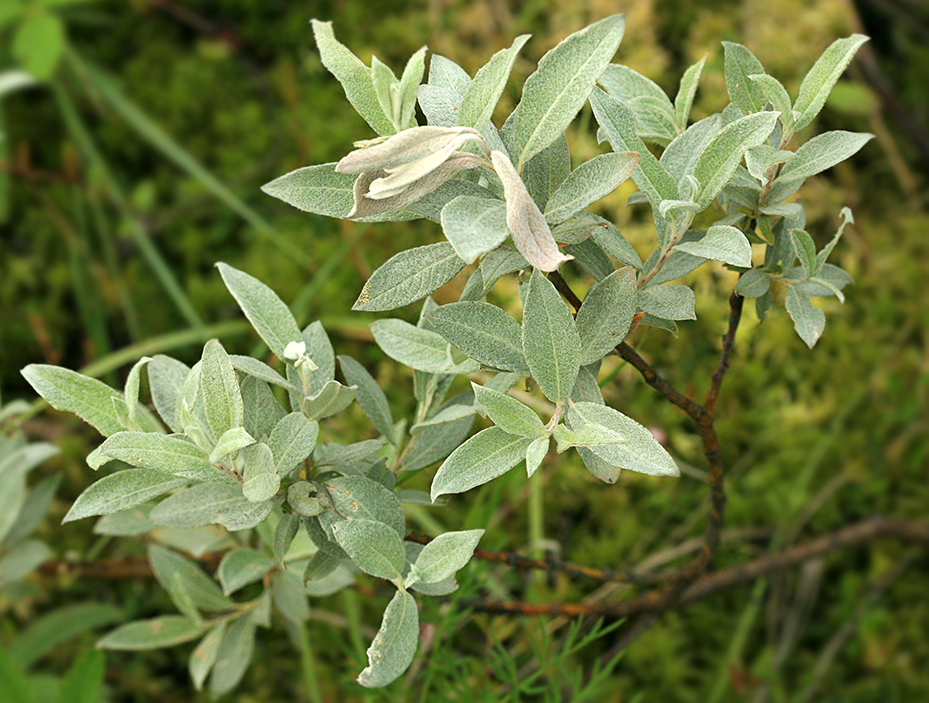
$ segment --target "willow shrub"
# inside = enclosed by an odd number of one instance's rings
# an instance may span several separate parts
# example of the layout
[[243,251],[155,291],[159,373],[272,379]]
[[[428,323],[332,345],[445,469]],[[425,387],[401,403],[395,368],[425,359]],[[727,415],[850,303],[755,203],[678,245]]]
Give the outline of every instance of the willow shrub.
[[[270,627],[273,607],[291,628],[308,618],[308,599],[350,586],[361,572],[396,588],[358,681],[369,687],[388,685],[409,667],[418,645],[418,598],[447,595],[456,589],[455,574],[470,561],[483,530],[447,532],[424,546],[409,542],[403,503],[427,505],[491,481],[524,462],[530,479],[548,453],[576,450],[591,474],[611,485],[623,469],[672,478],[680,473],[673,458],[637,420],[605,404],[597,382],[600,363],[639,324],[675,331],[678,322],[696,318],[694,290],[675,281],[713,259],[740,273],[735,293],[753,300],[762,319],[772,304],[772,287],[785,289],[785,306],[802,340],[812,347],[824,331],[824,314],[810,298],[842,295],[850,276],[827,260],[843,229],[819,251],[805,228],[805,207],[792,197],[806,179],[855,154],[871,137],[842,131],[826,132],[791,150],[794,135],[812,122],[865,36],[837,40],[810,69],[795,100],[745,46],[725,42],[725,76],[731,105],[691,125],[689,117],[705,59],[686,71],[673,101],[650,79],[612,61],[624,33],[624,17],[616,14],[570,36],[544,56],[525,84],[520,102],[499,129],[490,119],[527,35],[495,54],[473,78],[447,57],[432,55],[425,84],[425,47],[410,59],[400,76],[375,58],[369,68],[335,39],[330,23],[312,22],[323,63],[344,87],[347,99],[374,131],[340,161],[298,169],[266,185],[264,191],[309,213],[380,223],[425,218],[439,224],[446,240],[401,252],[381,265],[363,287],[353,309],[380,312],[420,303],[419,323],[384,317],[370,326],[383,353],[412,371],[416,415],[396,420],[388,394],[358,361],[336,354],[319,321],[302,329],[271,287],[221,262],[218,272],[273,356],[271,361],[228,354],[218,340],[209,341],[193,368],[164,355],[138,360],[121,391],[67,369],[31,364],[23,375],[56,408],[77,413],[106,438],[86,459],[93,470],[110,469],[77,499],[64,521],[100,515],[97,532],[131,537],[158,528],[185,528],[191,545],[149,546],[151,566],[179,612],[121,626],[100,640],[105,649],[149,649],[199,640],[189,663],[194,684],[222,694],[237,685],[251,660],[256,627]],[[638,188],[628,206],[649,206],[655,226],[654,250],[644,261],[614,225],[586,209],[630,177]],[[565,130],[589,100],[603,139],[613,148],[573,169]],[[346,445],[320,442],[320,425],[357,402],[380,436]],[[593,281],[574,317],[548,276],[570,260]],[[485,298],[503,276],[519,276],[523,319],[519,321]],[[507,391],[523,378],[555,408],[545,418]],[[429,295],[475,262],[458,302],[438,306]],[[181,553],[194,544],[226,553],[212,577]],[[405,480],[438,464],[429,493],[402,488]],[[457,377],[490,371],[491,379],[448,397]],[[259,597],[235,599],[244,586],[258,583]],[[139,397],[143,372],[147,374],[152,404]],[[493,424],[471,435],[476,414]],[[229,532],[217,539],[212,524]],[[427,123],[417,124],[417,103]]]

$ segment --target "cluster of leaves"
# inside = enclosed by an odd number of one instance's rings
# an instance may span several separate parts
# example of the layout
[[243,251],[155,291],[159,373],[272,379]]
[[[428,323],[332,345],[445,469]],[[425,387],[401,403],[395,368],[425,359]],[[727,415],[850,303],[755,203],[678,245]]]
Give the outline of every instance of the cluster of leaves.
[[[742,272],[737,292],[755,298],[761,313],[770,305],[772,280],[788,286],[787,308],[810,347],[823,330],[809,296],[838,295],[850,279],[825,261],[841,233],[818,254],[804,227],[803,206],[787,200],[806,179],[856,152],[869,136],[828,132],[789,152],[791,137],[814,118],[863,37],[837,41],[811,69],[794,104],[744,46],[726,44],[726,77],[732,103],[724,112],[687,126],[703,62],[686,72],[674,104],[648,79],[610,62],[623,36],[624,19],[617,14],[572,35],[547,54],[525,84],[522,99],[499,131],[490,119],[525,37],[498,53],[473,78],[446,57],[432,56],[425,85],[425,49],[414,54],[399,78],[376,58],[368,68],[335,39],[329,23],[313,22],[323,63],[341,82],[352,105],[378,135],[338,162],[300,169],[265,186],[265,191],[308,212],[380,222],[424,217],[440,224],[448,240],[401,252],[382,265],[365,284],[354,308],[386,312],[424,299],[418,323],[383,318],[370,325],[375,341],[389,357],[412,369],[417,408],[411,421],[394,421],[387,396],[365,367],[347,356],[337,357],[344,382],[336,380],[336,353],[318,321],[302,330],[273,290],[244,272],[219,263],[224,282],[283,370],[262,360],[229,354],[213,339],[193,368],[166,356],[142,359],[131,369],[122,392],[69,370],[32,364],[22,373],[54,407],[77,413],[107,438],[87,459],[93,469],[113,463],[119,469],[97,481],[78,498],[65,520],[101,515],[98,532],[139,536],[160,526],[184,532],[171,546],[192,554],[226,550],[214,579],[178,551],[153,544],[148,552],[155,574],[181,613],[125,625],[101,640],[102,647],[140,650],[201,639],[189,661],[194,682],[220,694],[236,686],[251,658],[256,628],[269,626],[273,607],[293,629],[308,617],[306,596],[329,594],[352,583],[358,570],[396,587],[359,679],[364,686],[382,686],[396,679],[412,662],[418,639],[418,605],[411,592],[441,597],[456,589],[454,575],[472,556],[483,530],[445,533],[425,546],[408,543],[403,502],[428,504],[486,483],[524,462],[531,477],[555,443],[557,453],[574,446],[592,475],[613,484],[623,469],[661,476],[679,475],[675,461],[643,425],[604,403],[597,380],[600,363],[640,323],[675,330],[676,321],[694,318],[694,293],[687,285],[669,284],[712,258]],[[631,176],[653,211],[658,246],[644,262],[615,226],[585,209]],[[613,152],[598,156],[572,170],[565,130],[588,101]],[[321,441],[321,424],[356,401],[380,436],[345,445]],[[546,274],[572,260],[594,280],[575,318]],[[503,276],[519,273],[522,321],[485,300],[490,289]],[[522,378],[530,379],[553,405],[547,420],[508,391]],[[438,306],[429,296],[477,260],[458,302]],[[400,488],[407,478],[439,462],[429,495]],[[456,378],[483,369],[494,376],[448,398]],[[143,370],[147,373],[154,412],[140,399]],[[476,413],[494,423],[468,439]],[[752,243],[765,244],[764,264],[753,268]],[[704,210],[710,224],[705,230],[691,227]],[[415,124],[417,102],[429,124]],[[664,148],[659,159],[645,143]]]
[[[49,510],[60,480],[58,476],[50,477],[30,486],[27,480],[30,472],[59,451],[47,442],[28,443],[24,436],[0,433],[0,590],[7,594],[13,593],[21,580],[48,559],[52,552],[45,543],[32,537]],[[0,405],[0,426],[30,407],[21,401],[15,401],[6,406]]]

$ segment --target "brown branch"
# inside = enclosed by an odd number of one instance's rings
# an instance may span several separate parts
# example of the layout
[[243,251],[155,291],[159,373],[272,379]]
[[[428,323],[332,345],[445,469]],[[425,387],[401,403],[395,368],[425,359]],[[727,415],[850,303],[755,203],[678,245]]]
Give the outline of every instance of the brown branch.
[[503,602],[491,600],[462,600],[461,605],[477,612],[507,614],[585,617],[625,618],[633,615],[659,613],[698,601],[722,591],[740,586],[772,573],[794,568],[810,560],[875,539],[890,539],[929,546],[929,524],[901,520],[884,516],[877,516],[845,527],[802,544],[758,559],[752,562],[701,576],[672,600],[668,601],[667,590],[653,590],[626,602],[615,604],[591,604],[575,603],[533,604],[521,602]]
[[729,298],[730,309],[729,324],[727,332],[724,338],[718,366],[712,377],[711,386],[703,406],[707,413],[712,414],[715,406],[724,377],[730,366],[736,332],[741,319],[744,301],[743,297],[733,291]]
[[665,379],[650,365],[627,343],[622,342],[615,348],[619,356],[639,372],[646,384],[650,386],[657,391],[667,400],[682,410],[695,421],[699,423],[705,418],[706,412],[702,406],[676,389],[672,384]]

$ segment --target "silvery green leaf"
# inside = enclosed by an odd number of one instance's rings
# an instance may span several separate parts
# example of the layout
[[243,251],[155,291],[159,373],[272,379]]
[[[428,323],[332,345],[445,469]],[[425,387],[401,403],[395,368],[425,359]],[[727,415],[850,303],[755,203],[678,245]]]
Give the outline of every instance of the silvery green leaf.
[[[420,581],[426,583],[435,583],[446,579],[452,576],[469,562],[480,539],[485,531],[481,529],[456,532],[448,532],[440,535],[424,546],[416,559],[411,573]],[[407,583],[413,582],[408,576]]]
[[674,103],[675,118],[679,130],[682,131],[686,129],[694,99],[708,54],[705,54],[697,63],[688,68],[682,77]]
[[788,129],[792,129],[792,110],[790,97],[782,84],[774,77],[764,73],[748,76],[750,80],[759,86],[765,98],[771,105],[774,110],[781,113],[781,123]]
[[525,457],[528,477],[530,478],[540,466],[548,452],[551,437],[547,434],[533,440],[531,444],[527,447]]
[[284,350],[288,343],[301,341],[300,329],[286,305],[281,300],[270,288],[255,278],[224,263],[216,264],[227,287],[240,306],[249,321],[274,354],[280,358],[284,359]]
[[5,552],[0,561],[0,588],[7,586],[23,579],[52,557],[52,552],[45,543],[38,540],[26,540]]
[[[9,515],[8,520],[15,520],[8,529],[0,527],[0,543],[8,549],[22,542],[34,532],[46,517],[61,480],[61,476],[52,476],[32,486],[17,512],[15,509],[3,514]],[[18,499],[14,499],[14,503],[19,503]]]
[[530,371],[543,393],[552,401],[558,403],[567,398],[575,382],[580,364],[581,344],[573,317],[553,285],[537,268],[532,274],[525,300],[523,326],[523,348]]
[[603,396],[598,382],[599,369],[602,361],[598,359],[597,361],[591,364],[581,367],[577,380],[569,398],[574,402],[594,402],[600,404],[604,404]]
[[[458,112],[461,101],[461,97],[451,90],[437,85],[429,84],[420,84],[417,90],[417,99],[429,126],[448,127],[458,126]],[[434,54],[432,60],[433,65],[436,58]]]
[[462,444],[447,458],[434,477],[431,489],[431,497],[433,501],[441,495],[460,493],[484,484],[507,472],[522,460],[532,439],[510,434],[497,427],[492,427],[481,431]]
[[694,165],[693,174],[701,185],[697,200],[703,208],[707,207],[732,177],[741,161],[746,150],[764,143],[770,135],[777,121],[778,113],[766,112],[745,116],[725,126],[709,143]]
[[580,366],[585,366],[599,360],[620,344],[628,333],[636,310],[636,276],[634,270],[627,267],[616,271],[592,286],[579,309],[575,320],[581,344]]
[[664,167],[674,180],[680,182],[686,175],[691,175],[697,160],[710,142],[722,128],[722,119],[719,114],[715,114],[693,124],[671,142],[662,153],[659,163]]
[[307,517],[314,517],[320,514],[325,508],[317,496],[317,487],[312,483],[305,481],[297,481],[289,486],[287,492],[287,502],[297,514]]
[[295,412],[284,417],[276,424],[267,441],[273,455],[275,471],[280,476],[286,476],[294,469],[301,465],[312,453],[315,448],[319,432],[319,423],[309,421],[303,413]]
[[405,67],[398,86],[399,104],[399,112],[398,129],[402,130],[416,125],[415,112],[417,90],[422,80],[424,72],[426,47],[422,47],[409,59]]
[[817,274],[816,257],[816,249],[815,244],[811,236],[805,231],[798,229],[792,229],[790,234],[794,249],[796,255],[799,259],[804,272],[807,279]]
[[222,587],[224,595],[228,596],[249,584],[260,580],[275,568],[275,560],[266,554],[252,549],[235,549],[226,553],[219,565],[216,572],[216,577]]
[[272,550],[277,563],[284,566],[285,558],[300,528],[300,516],[294,513],[286,513],[282,515],[275,529],[272,542]]
[[396,131],[392,122],[380,105],[372,79],[371,70],[366,66],[349,50],[335,39],[331,23],[313,19],[311,23],[313,28],[314,35],[323,65],[337,78],[344,88],[346,96],[359,115],[380,135],[389,135]]
[[695,242],[683,242],[675,246],[674,249],[707,259],[717,260],[738,267],[751,267],[752,252],[751,245],[747,238],[741,231],[734,227],[726,225],[713,225],[703,238]]
[[666,320],[673,320],[696,319],[695,310],[695,296],[692,290],[687,286],[681,285],[668,284],[664,285],[653,285],[638,292],[638,305],[644,312]]
[[122,399],[122,395],[100,381],[65,368],[39,364],[32,364],[25,367],[21,373],[39,395],[43,397],[54,409],[75,413],[105,436],[109,436],[124,429],[116,414],[112,399]]
[[472,263],[481,255],[496,249],[510,234],[507,224],[507,206],[504,201],[479,198],[468,196],[460,196],[450,202],[442,209],[441,220],[443,231],[450,244],[461,259],[468,263]]
[[548,201],[551,196],[571,173],[571,156],[569,144],[566,135],[562,134],[547,147],[534,156],[525,164],[521,176],[532,198],[541,209],[545,208]]
[[419,623],[417,606],[413,596],[406,592],[398,590],[385,611],[381,627],[367,652],[369,664],[356,679],[361,685],[370,688],[384,687],[399,677],[411,665],[417,649],[419,633]]
[[580,267],[597,281],[601,280],[609,275],[616,269],[606,254],[592,237],[575,244],[564,245],[564,251],[572,256]]
[[424,426],[412,439],[410,447],[401,463],[401,469],[405,472],[413,472],[423,469],[444,459],[465,440],[470,431],[474,418],[474,407],[458,404],[450,404],[433,416],[437,419],[446,410],[453,408],[464,408],[468,411],[460,416],[438,423]]
[[246,375],[255,377],[269,383],[289,390],[293,388],[292,384],[267,364],[252,357],[239,355],[229,355],[230,360],[234,369]]
[[759,83],[749,77],[765,73],[763,66],[750,50],[740,44],[724,41],[724,69],[726,84],[731,101],[744,114],[761,112],[768,101]]
[[398,308],[426,297],[452,279],[465,265],[448,242],[440,242],[400,252],[377,269],[367,281],[352,309],[367,311],[382,311]]
[[677,219],[678,213],[695,213],[701,210],[700,204],[692,200],[666,200],[659,202],[658,211],[663,218],[673,221]]
[[[745,154],[745,161],[747,170],[762,186],[766,186],[771,178],[770,167],[777,164],[781,164],[794,158],[795,152],[784,150],[776,150],[769,144],[763,144],[747,150]],[[770,206],[764,206],[761,211],[766,212]],[[768,196],[766,200],[772,199]],[[774,204],[775,208],[780,206]]]
[[522,348],[522,337],[519,323],[497,306],[482,302],[466,301],[441,306],[427,314],[426,318],[443,337],[471,358],[485,366],[518,372],[525,375],[530,373]]
[[218,438],[232,428],[241,427],[243,418],[243,404],[236,374],[228,355],[218,340],[213,339],[204,346],[201,369],[201,388],[206,416],[214,435]]
[[638,168],[632,173],[632,178],[637,187],[646,194],[655,210],[655,220],[659,243],[663,245],[670,239],[671,234],[669,224],[657,215],[657,205],[663,200],[676,198],[677,188],[675,181],[654,156],[649,152],[644,143],[637,135],[635,129],[635,117],[630,109],[620,101],[596,87],[590,95],[591,106],[598,123],[603,130],[616,152],[635,152],[641,154]]
[[245,449],[242,454],[245,465],[242,474],[243,479],[242,492],[247,499],[254,503],[260,503],[268,501],[276,495],[281,485],[281,478],[275,468],[274,458],[270,449],[267,444],[260,442]]
[[460,110],[459,125],[471,127],[483,132],[490,119],[504,89],[519,52],[530,36],[522,35],[515,39],[511,47],[498,51],[477,73],[466,89]]
[[207,626],[178,615],[169,615],[146,620],[134,621],[121,626],[108,634],[96,643],[97,648],[129,651],[153,649],[173,646],[196,639],[206,631]]
[[[347,220],[355,204],[355,184],[358,179],[355,175],[336,172],[336,163],[326,163],[300,168],[283,175],[261,187],[263,192],[305,212]],[[350,219],[371,222],[403,221],[421,217],[414,212],[393,210],[388,204],[363,217],[354,217]]]
[[452,365],[448,350],[448,344],[439,334],[419,328],[399,319],[386,319],[373,322],[370,326],[375,341],[387,355],[405,365],[423,371],[437,373],[445,372]]
[[392,416],[386,396],[378,383],[364,367],[353,359],[347,356],[340,356],[339,361],[344,376],[349,384],[356,387],[356,399],[364,412],[374,425],[390,443],[396,445],[397,439]]
[[205,681],[216,661],[223,641],[225,637],[228,621],[221,619],[204,637],[191,654],[189,661],[189,673],[197,691],[201,690]]
[[228,483],[233,482],[230,478],[212,466],[205,452],[192,443],[179,438],[158,433],[120,432],[111,436],[100,446],[98,451],[100,456],[121,461],[138,468],[153,470],[183,478],[212,482]]
[[591,213],[582,213],[578,217],[582,216],[596,225],[592,228],[590,236],[602,250],[622,263],[638,269],[642,269],[642,261],[635,249],[616,227],[608,221]]
[[402,538],[407,533],[405,517],[400,503],[395,494],[377,482],[363,476],[343,476],[329,480],[325,484],[331,497],[334,508],[345,518],[370,520],[388,525]]
[[480,268],[484,288],[482,293],[486,294],[500,278],[504,275],[529,268],[529,264],[519,252],[507,247],[503,247],[487,254],[481,261]]
[[317,550],[310,559],[306,566],[303,576],[304,581],[316,581],[325,578],[334,572],[342,563],[342,558],[336,557],[321,550]]
[[253,503],[243,496],[241,487],[237,486],[209,483],[201,483],[176,493],[160,503],[150,512],[149,519],[162,526],[185,528],[200,527],[214,523],[222,525],[232,531],[252,528],[263,522],[274,508],[276,502]]
[[124,397],[128,411],[129,421],[135,423],[139,405],[139,395],[142,369],[151,361],[151,357],[143,356],[132,367],[128,375],[124,389]]
[[94,525],[94,534],[117,536],[137,536],[145,534],[153,530],[157,529],[157,525],[149,520],[148,515],[154,506],[150,502],[136,507],[101,517]]
[[570,447],[601,447],[607,445],[621,445],[625,443],[625,436],[615,430],[597,423],[589,422],[581,425],[579,429],[575,431],[563,425],[558,425],[552,435],[556,442],[556,451],[561,454]]
[[240,386],[244,406],[243,427],[252,436],[258,438],[267,437],[276,425],[287,413],[274,396],[267,383],[253,377],[245,377]]
[[863,133],[855,133],[843,131],[831,131],[819,135],[800,146],[797,150],[794,157],[785,164],[777,179],[777,183],[802,182],[811,176],[826,170],[857,153],[874,135]]
[[794,323],[795,330],[811,350],[823,333],[825,325],[825,316],[822,310],[813,306],[810,297],[799,292],[795,286],[791,285],[787,290],[785,298],[785,306]]
[[579,446],[575,448],[587,469],[592,475],[608,484],[615,484],[621,474],[622,468],[613,466],[601,458],[588,447]]
[[594,403],[575,403],[568,407],[568,420],[573,431],[581,431],[584,425],[593,424],[624,438],[625,442],[618,444],[611,443],[598,445],[593,444],[586,447],[600,458],[612,465],[620,468],[658,476],[680,476],[679,469],[672,458],[647,429],[635,421],[612,408]]
[[25,472],[13,468],[0,472],[0,542],[12,530],[16,523],[26,499],[26,481]]
[[797,100],[794,105],[794,110],[797,114],[795,129],[799,130],[808,125],[821,110],[833,87],[862,44],[868,41],[868,37],[858,34],[854,34],[849,37],[837,40],[830,45],[810,70],[801,84]]
[[210,679],[210,692],[213,697],[218,697],[232,690],[241,680],[253,656],[254,648],[256,627],[253,618],[255,610],[251,614],[240,616],[229,625],[217,655],[216,662],[212,669]]
[[402,539],[392,527],[380,522],[359,518],[341,521],[333,525],[333,533],[340,546],[345,550],[358,567],[370,575],[388,580],[395,581],[400,578],[405,562],[405,554]]
[[348,445],[343,445],[332,443],[318,445],[314,457],[314,463],[318,466],[346,466],[363,463],[372,464],[378,460],[378,454],[387,444],[385,439],[378,439],[374,440],[366,440]]
[[153,402],[158,413],[162,419],[173,432],[182,431],[176,419],[176,410],[183,385],[190,371],[188,367],[183,363],[165,355],[157,355],[152,358],[147,368],[150,388]]
[[472,79],[467,72],[451,59],[437,54],[431,54],[428,78],[429,84],[450,90],[457,96],[459,100],[463,98]]
[[629,178],[639,163],[639,153],[624,152],[598,155],[575,169],[561,184],[548,201],[545,213],[546,221],[552,225],[563,222],[593,203],[611,193],[623,182]]
[[110,514],[134,507],[151,499],[185,485],[187,480],[175,478],[159,472],[142,469],[125,469],[104,477],[92,484],[77,498],[62,522],[66,523],[89,516]]
[[175,583],[180,582],[195,607],[210,612],[227,612],[235,609],[235,604],[222,593],[216,583],[194,562],[178,553],[155,544],[150,544],[148,548],[148,558],[155,576],[161,586],[169,592],[174,588]]
[[[853,279],[848,273],[836,266],[826,263],[814,279],[796,283],[792,286],[800,293],[814,297],[825,297],[836,295],[844,302],[841,292],[843,288],[852,283]],[[798,267],[787,272],[784,277],[789,280],[803,279],[802,267]]]
[[310,613],[302,578],[291,572],[276,572],[272,578],[271,583],[271,588],[274,605],[278,612],[289,621],[299,624],[305,622],[309,617]]
[[507,156],[502,151],[492,151],[491,156],[494,168],[503,185],[506,202],[506,221],[516,247],[529,263],[541,270],[555,271],[561,263],[572,258],[561,253],[537,204],[532,199],[524,183]]
[[507,120],[503,130],[509,136],[506,140],[517,160],[519,171],[530,158],[553,142],[573,120],[587,99],[596,82],[616,52],[622,38],[625,24],[623,15],[613,15],[569,36],[540,59],[537,71],[526,80],[520,102]]
[[[407,209],[421,217],[440,224],[442,208],[453,199],[462,195],[467,195],[487,199],[501,199],[502,194],[498,192],[499,188],[492,189],[471,181],[462,179],[454,179],[442,183],[436,188],[408,205]],[[475,154],[456,154],[454,158],[467,159],[477,159]],[[469,165],[465,163],[464,167],[470,168],[474,166],[473,162]],[[415,188],[417,184],[410,188]]]
[[308,420],[313,421],[327,418],[340,412],[350,405],[355,399],[356,391],[355,387],[347,387],[333,380],[328,382],[316,395],[309,396],[304,400],[303,410]]
[[334,570],[327,574],[311,581],[305,582],[305,590],[307,594],[312,597],[324,597],[338,592],[355,583],[355,572],[344,564],[338,564]]
[[766,294],[770,289],[770,280],[767,274],[761,269],[750,269],[742,274],[735,288],[735,292],[744,297],[749,298],[757,298]]
[[643,140],[667,143],[676,135],[675,118],[675,109],[665,92],[654,82],[625,65],[611,64],[605,68],[598,81],[610,95],[618,99],[629,107],[635,115],[636,132]]
[[214,449],[211,453],[209,459],[210,463],[220,463],[221,459],[230,454],[237,452],[241,449],[255,443],[255,439],[242,427],[234,427],[224,433],[219,439]]
[[536,413],[524,404],[510,396],[476,384],[472,382],[472,387],[478,409],[500,428],[509,434],[532,438],[536,438],[548,433],[544,425]]

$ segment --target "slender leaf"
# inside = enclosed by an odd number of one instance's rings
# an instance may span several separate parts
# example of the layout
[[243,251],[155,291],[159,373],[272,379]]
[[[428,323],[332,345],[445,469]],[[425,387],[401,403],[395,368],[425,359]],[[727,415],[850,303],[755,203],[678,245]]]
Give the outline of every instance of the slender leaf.
[[508,433],[497,427],[492,427],[481,431],[460,446],[447,458],[434,477],[431,489],[431,497],[433,502],[441,495],[460,493],[484,484],[507,472],[522,460],[532,439]]
[[523,326],[523,348],[532,376],[538,383],[543,393],[552,401],[558,403],[568,397],[577,377],[581,354],[581,343],[574,320],[566,305],[551,282],[538,270],[534,269],[526,295]]
[[382,311],[394,309],[422,299],[447,283],[464,267],[464,262],[449,242],[440,242],[403,251],[394,256],[378,268],[366,283],[352,309],[366,311]]
[[365,687],[374,688],[385,686],[399,677],[412,663],[418,645],[419,627],[418,610],[414,598],[406,591],[397,591],[385,611],[381,627],[367,652],[369,664],[358,677],[358,682]]

